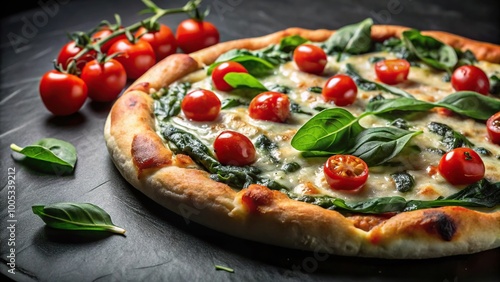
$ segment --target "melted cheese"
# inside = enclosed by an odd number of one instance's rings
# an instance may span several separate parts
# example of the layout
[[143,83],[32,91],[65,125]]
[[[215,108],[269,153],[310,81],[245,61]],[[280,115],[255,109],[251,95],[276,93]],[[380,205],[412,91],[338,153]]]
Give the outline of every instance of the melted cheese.
[[[368,198],[400,195],[408,199],[432,200],[439,196],[446,196],[457,192],[461,188],[450,185],[437,173],[429,173],[436,170],[441,155],[424,150],[414,154],[401,154],[391,161],[403,163],[404,167],[393,167],[387,166],[371,167],[368,180],[364,188],[355,193],[331,190],[325,180],[322,168],[326,158],[307,159],[301,157],[299,152],[290,146],[290,141],[295,133],[311,116],[296,113],[285,123],[277,123],[250,119],[246,106],[222,110],[217,120],[210,122],[195,122],[187,120],[182,114],[172,119],[173,124],[194,134],[210,148],[219,132],[226,129],[237,131],[244,134],[254,141],[262,133],[278,144],[280,150],[273,153],[282,162],[274,164],[266,154],[260,154],[254,165],[264,171],[263,175],[281,183],[297,193],[304,193],[312,191],[348,200],[362,200]],[[368,60],[372,56],[394,58],[392,54],[384,52],[379,52],[349,57],[338,63],[335,58],[330,56],[323,76],[313,75],[299,71],[293,61],[277,67],[273,75],[264,78],[260,81],[267,87],[278,84],[291,88],[289,96],[292,101],[299,104],[304,111],[316,114],[315,107],[319,106],[325,108],[336,106],[333,104],[324,102],[319,94],[308,91],[309,87],[317,86],[322,87],[331,75],[344,72],[347,63],[353,64],[361,76],[369,80],[376,80],[373,64]],[[416,145],[421,148],[443,148],[440,136],[430,132],[427,128],[428,123],[432,121],[444,123],[464,135],[478,147],[483,147],[491,151],[494,156],[482,158],[486,167],[486,177],[492,181],[500,181],[499,165],[500,146],[491,144],[486,138],[485,124],[455,117],[446,118],[432,111],[418,115],[418,119],[410,120],[411,130],[424,132],[411,139],[409,146]],[[397,85],[418,98],[429,101],[436,101],[454,92],[450,83],[443,81],[444,72],[437,71],[423,65],[418,67],[412,66],[407,81]],[[205,72],[201,70],[182,79],[192,83],[192,89],[201,88],[213,90],[221,100],[234,97],[231,93],[215,90]],[[397,191],[389,174],[406,170],[414,177],[416,185],[411,191],[403,193]],[[358,97],[355,103],[345,108],[357,116],[363,112],[369,99],[383,92],[380,91],[364,91],[358,88]],[[365,127],[386,126],[388,121],[374,116],[367,116],[359,122]],[[479,66],[489,75],[500,72],[500,65],[480,61]],[[302,168],[292,173],[286,173],[280,169],[282,165],[290,162],[297,162]],[[391,98],[391,94],[383,93],[384,97]]]

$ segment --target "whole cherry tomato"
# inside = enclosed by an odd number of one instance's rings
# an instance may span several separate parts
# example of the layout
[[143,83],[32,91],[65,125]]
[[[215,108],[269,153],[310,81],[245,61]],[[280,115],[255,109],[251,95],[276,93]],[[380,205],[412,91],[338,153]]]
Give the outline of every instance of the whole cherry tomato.
[[238,132],[232,131],[227,130],[220,133],[216,138],[213,144],[214,150],[217,158],[219,162],[225,165],[243,166],[248,165],[252,163],[256,160],[256,151],[254,146],[250,139],[244,135]]
[[406,81],[410,70],[410,64],[407,60],[403,59],[388,59],[386,60],[379,61],[375,63],[375,72],[379,80],[384,83],[391,85]]
[[215,88],[221,91],[229,91],[234,88],[224,80],[224,76],[228,73],[232,72],[245,73],[249,73],[244,66],[237,62],[231,61],[227,61],[229,62],[224,62],[216,66],[213,70],[211,76],[213,84]]
[[249,116],[254,119],[276,122],[285,122],[290,115],[290,101],[287,95],[278,92],[270,91],[261,93],[253,98],[249,106]]
[[493,115],[488,119],[486,123],[487,133],[489,138],[491,142],[495,144],[500,145],[500,112],[497,112],[497,113]]
[[191,53],[213,45],[219,43],[220,35],[217,27],[210,22],[203,20],[199,20],[191,18],[182,21],[178,26],[176,32],[176,37],[178,45],[184,53]]
[[[56,61],[58,65],[62,65],[63,69],[67,70],[68,65],[72,60],[83,48],[78,46],[75,41],[70,41],[63,46],[58,54],[57,61]],[[76,60],[76,65],[78,72],[84,67],[86,63],[94,59],[95,57],[95,51],[91,50],[81,57]]]
[[300,45],[294,50],[293,55],[293,59],[299,69],[304,72],[315,74],[322,74],[327,63],[327,56],[323,49],[315,45],[306,43]]
[[134,43],[131,42],[127,39],[121,39],[114,43],[108,50],[108,54],[122,53],[114,58],[122,64],[127,74],[127,79],[137,79],[156,63],[156,59],[155,54],[153,49],[149,43],[145,41],[138,41]]
[[367,164],[362,159],[352,155],[334,155],[329,157],[324,166],[324,174],[327,182],[332,189],[337,190],[356,190],[361,188],[366,182],[368,178],[369,172]]
[[481,158],[472,148],[460,147],[447,152],[441,159],[438,166],[439,173],[452,185],[465,185],[474,183],[482,179],[485,173],[485,167]]
[[152,47],[155,53],[156,58],[157,62],[170,55],[176,53],[177,49],[177,42],[173,33],[171,29],[167,26],[163,24],[159,24],[159,31],[148,31],[145,27],[141,27],[135,32],[135,37],[148,42]]
[[[93,42],[96,42],[105,38],[112,34],[114,32],[108,27],[104,27],[92,34],[91,38]],[[127,38],[125,34],[121,34],[106,41],[100,48],[103,53],[107,53],[109,49],[116,41]]]
[[185,116],[189,119],[196,121],[211,121],[215,120],[218,116],[221,108],[221,102],[214,92],[203,89],[199,89],[188,93],[183,99],[181,104],[181,108]]
[[84,81],[76,75],[64,73],[54,70],[52,70],[45,73],[42,77],[39,86],[39,93],[42,101],[46,108],[53,114],[57,116],[66,116],[78,112],[85,102],[87,98],[87,87]]
[[490,85],[489,79],[484,71],[478,67],[471,65],[465,65],[456,69],[453,73],[451,79],[451,83],[453,87],[456,91],[474,91],[486,95],[489,93]]
[[352,104],[356,100],[357,94],[357,87],[355,83],[351,77],[347,75],[342,74],[338,74],[329,78],[325,84],[322,90],[322,96],[325,101],[332,101],[338,106],[346,106]]
[[121,63],[114,59],[110,59],[101,63],[97,60],[94,60],[86,64],[83,69],[80,77],[86,84],[88,88],[88,97],[94,101],[103,102],[109,102],[115,100],[119,95],[125,86],[127,81],[127,76],[124,68]]

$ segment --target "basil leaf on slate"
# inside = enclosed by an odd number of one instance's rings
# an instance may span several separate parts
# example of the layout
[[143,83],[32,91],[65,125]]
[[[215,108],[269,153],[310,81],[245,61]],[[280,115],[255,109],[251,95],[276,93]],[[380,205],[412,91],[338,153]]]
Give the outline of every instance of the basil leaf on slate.
[[42,219],[48,226],[59,229],[72,230],[83,230],[106,231],[120,234],[124,234],[126,232],[124,229],[114,225],[108,213],[101,208],[93,204],[87,203],[55,203],[57,204],[45,205],[38,205],[32,206],[33,213],[41,217]]
[[77,160],[77,155],[76,148],[70,143],[63,140],[52,138],[43,138],[31,145],[21,148],[15,144],[11,144],[10,147],[12,150],[25,156],[27,163],[31,165],[34,168],[42,172],[58,174],[73,173]]
[[361,22],[345,26],[337,30],[330,38],[325,41],[324,46],[325,52],[329,54],[336,52],[354,54],[358,54],[367,52],[371,49],[372,45],[371,34],[371,28],[373,24],[373,20],[371,18],[367,18]]
[[234,72],[232,73],[228,73],[224,76],[224,80],[230,85],[234,88],[249,88],[251,89],[267,91],[267,89],[260,81],[250,74],[246,73],[238,73]]

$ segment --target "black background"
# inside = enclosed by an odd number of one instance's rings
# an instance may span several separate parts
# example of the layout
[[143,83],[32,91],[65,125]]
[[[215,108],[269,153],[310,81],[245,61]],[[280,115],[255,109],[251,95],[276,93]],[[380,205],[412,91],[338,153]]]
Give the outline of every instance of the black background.
[[[115,13],[119,13],[126,26],[146,17],[137,13],[145,7],[140,1],[54,0],[42,3],[57,3],[58,10],[43,21],[44,8],[36,1],[13,1],[14,9],[2,9],[1,35],[0,111],[1,133],[0,145],[1,181],[0,202],[1,274],[17,281],[217,281],[283,281],[356,281],[361,279],[375,281],[497,281],[500,276],[500,248],[477,254],[426,260],[387,260],[338,257],[285,249],[233,238],[208,229],[164,209],[138,192],[121,177],[109,158],[102,135],[104,123],[111,104],[86,103],[79,113],[69,117],[56,118],[45,109],[38,95],[39,78],[50,69],[60,47],[67,42],[66,33],[79,30],[89,30],[104,19],[112,21]],[[262,35],[293,26],[333,29],[371,17],[379,24],[393,24],[410,26],[424,30],[444,30],[475,39],[500,44],[500,1],[419,1],[415,0],[353,1],[279,1],[217,0],[203,2],[202,6],[211,9],[207,19],[220,28],[221,41]],[[111,216],[115,224],[127,230],[126,236],[81,232],[64,232],[47,228],[41,220],[31,212],[31,205],[53,203],[62,201],[95,203],[105,209]],[[8,145],[26,146],[43,137],[59,138],[75,144],[79,157],[74,176],[57,176],[39,173],[14,160]],[[16,170],[16,275],[7,273],[8,238],[7,225],[7,177],[9,167]],[[171,15],[159,20],[174,29],[186,15]],[[177,1],[155,1],[160,7],[180,7],[185,2]],[[216,271],[213,265],[224,265],[234,269],[235,273]],[[38,22],[34,29],[28,30],[26,21],[32,24],[38,15]],[[23,37],[21,42],[11,41],[14,35]],[[390,8],[396,2],[397,12]]]

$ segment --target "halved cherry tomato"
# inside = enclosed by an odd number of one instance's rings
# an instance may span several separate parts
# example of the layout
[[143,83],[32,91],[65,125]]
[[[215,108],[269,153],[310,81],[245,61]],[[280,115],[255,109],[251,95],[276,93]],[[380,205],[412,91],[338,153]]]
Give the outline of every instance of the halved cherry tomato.
[[210,22],[203,20],[199,20],[190,18],[185,20],[181,21],[177,28],[176,33],[176,38],[179,48],[185,53],[191,53],[216,44],[219,43],[220,35],[217,27]]
[[98,60],[94,60],[86,64],[83,69],[80,77],[86,84],[88,88],[88,97],[94,101],[103,102],[110,102],[117,98],[125,86],[127,81],[127,76],[124,67],[116,59],[110,59],[101,64]]
[[450,151],[443,156],[440,161],[438,167],[439,172],[451,185],[463,185],[475,183],[483,178],[485,173],[485,167],[481,158],[472,148],[460,147]]
[[87,87],[84,81],[76,75],[59,72],[55,70],[52,70],[45,73],[42,77],[39,86],[39,93],[43,103],[48,110],[53,114],[57,116],[66,116],[78,112],[85,102],[87,98]]
[[334,155],[329,157],[324,166],[324,174],[327,182],[332,189],[337,190],[356,190],[361,188],[366,182],[368,178],[369,172],[367,164],[362,159],[352,155]]
[[322,74],[327,63],[327,56],[323,49],[315,45],[306,43],[300,45],[294,50],[293,55],[293,59],[299,69],[304,72],[315,74]]
[[187,118],[196,121],[212,121],[216,119],[219,114],[221,107],[221,103],[219,99],[216,94],[211,91],[203,89],[199,89],[191,92],[186,95],[182,101],[181,108],[183,112]]
[[254,146],[250,139],[244,135],[238,132],[232,131],[227,130],[220,133],[216,138],[213,145],[216,156],[219,162],[225,165],[243,166],[248,165],[252,163],[256,160],[256,151]]
[[228,73],[232,72],[245,73],[249,73],[244,66],[237,62],[231,61],[227,61],[229,62],[224,62],[216,66],[213,70],[211,77],[212,77],[212,81],[216,89],[223,91],[229,91],[234,88],[228,84],[224,79],[224,76]]
[[382,60],[375,63],[375,72],[379,80],[384,83],[391,85],[406,81],[410,70],[410,64],[407,60],[403,59],[388,59],[386,60]]
[[[67,66],[78,53],[84,49],[76,45],[75,41],[70,41],[63,46],[60,51],[57,58],[57,64],[62,65],[63,69],[67,70]],[[76,60],[76,65],[78,72],[84,67],[86,63],[94,59],[95,57],[95,51],[91,50],[84,55],[80,58]]]
[[488,136],[491,142],[495,144],[500,145],[500,112],[497,112],[497,113],[493,115],[487,120],[486,124]]
[[177,42],[173,33],[171,29],[167,26],[163,24],[159,24],[159,31],[148,31],[145,27],[141,27],[135,32],[135,37],[148,42],[152,47],[155,53],[156,60],[159,61],[168,56],[177,52]]
[[285,122],[290,115],[290,101],[287,95],[278,92],[270,91],[261,93],[253,98],[249,106],[249,116],[254,119],[276,122]]
[[155,54],[153,49],[149,43],[145,41],[138,41],[134,43],[131,42],[127,39],[121,39],[116,42],[109,48],[108,53],[111,54],[118,53],[122,53],[114,58],[122,64],[127,74],[127,79],[137,79],[156,63],[156,59]]
[[[91,38],[92,42],[96,42],[105,38],[112,34],[114,32],[108,27],[104,27],[92,34]],[[113,44],[119,40],[127,38],[125,34],[121,34],[106,41],[100,48],[103,53],[107,53],[109,49]]]
[[332,101],[338,106],[346,106],[352,104],[356,100],[357,94],[357,87],[355,83],[351,77],[347,75],[341,74],[337,74],[328,79],[324,86],[322,90],[322,96],[324,100],[328,102]]
[[456,69],[453,73],[451,79],[451,83],[453,87],[456,91],[474,91],[486,95],[489,93],[490,85],[489,79],[484,71],[478,67],[471,65],[465,65]]

